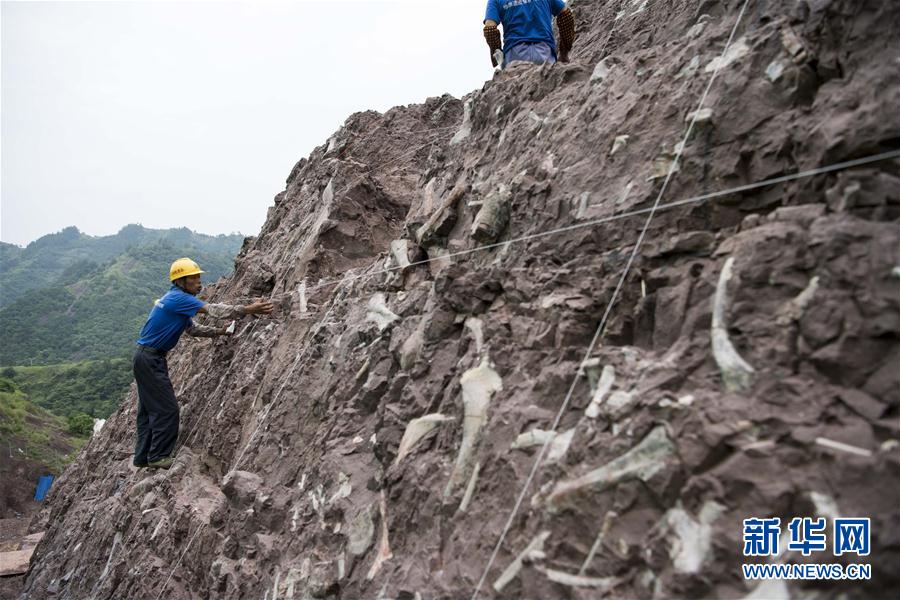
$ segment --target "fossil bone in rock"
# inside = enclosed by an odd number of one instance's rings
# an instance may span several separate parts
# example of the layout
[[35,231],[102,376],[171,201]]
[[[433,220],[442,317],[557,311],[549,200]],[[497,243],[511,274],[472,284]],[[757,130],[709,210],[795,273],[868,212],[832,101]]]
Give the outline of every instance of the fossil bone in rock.
[[711,333],[712,349],[713,355],[722,375],[726,388],[732,391],[740,391],[749,388],[755,371],[737,352],[729,338],[724,316],[728,304],[727,285],[731,278],[734,258],[730,256],[725,262],[718,281],[714,298]]
[[479,366],[468,370],[462,375],[461,380],[464,410],[463,436],[459,452],[445,490],[445,496],[449,496],[457,485],[461,484],[468,476],[472,455],[478,442],[481,430],[487,420],[487,411],[492,395],[496,392],[502,390],[502,380],[495,370],[491,368],[486,356]]

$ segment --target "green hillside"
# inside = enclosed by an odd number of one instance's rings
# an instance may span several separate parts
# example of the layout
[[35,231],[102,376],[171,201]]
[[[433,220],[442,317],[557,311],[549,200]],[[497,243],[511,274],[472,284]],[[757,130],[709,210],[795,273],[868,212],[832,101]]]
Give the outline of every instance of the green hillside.
[[[204,236],[185,230],[169,230],[170,234],[159,239],[144,234],[152,231],[130,225],[117,235],[127,238],[151,239],[148,243],[128,247],[112,257],[95,262],[86,258],[81,252],[84,237],[97,241],[106,238],[90,238],[79,233],[76,240],[69,231],[42,238],[23,249],[15,247],[19,252],[19,258],[8,258],[16,252],[4,250],[7,255],[0,276],[1,288],[7,290],[26,274],[46,274],[35,265],[48,264],[47,270],[57,273],[52,282],[22,294],[0,310],[0,365],[47,365],[127,356],[154,301],[164,294],[170,285],[167,278],[168,268],[174,258],[189,256],[198,261],[206,272],[204,279],[210,282],[231,272],[234,257],[242,244],[241,236]],[[122,243],[107,240],[99,246],[105,251]],[[134,227],[145,233],[138,236],[132,235]],[[63,269],[56,268],[60,263],[67,263]]]
[[192,249],[198,254],[213,257],[227,254],[229,262],[226,271],[231,269],[231,261],[239,249],[243,238],[240,234],[211,236],[195,233],[186,228],[155,230],[132,224],[124,227],[114,236],[90,236],[81,232],[75,227],[68,227],[59,232],[41,237],[24,248],[0,242],[0,307],[4,307],[31,291],[53,286],[72,269],[79,271],[90,265],[105,265],[115,260],[130,248],[154,245],[158,243],[184,253],[168,258],[168,263]]
[[[35,405],[25,393],[12,381],[0,376],[0,453],[5,459],[0,464],[11,467],[5,475],[11,479],[22,474],[15,472],[21,469],[13,469],[13,463],[31,462],[38,470],[59,474],[88,438],[71,434],[67,421]],[[0,467],[0,475],[8,469]],[[34,476],[29,475],[28,480],[30,484]]]
[[27,367],[6,367],[0,371],[0,375],[14,382],[29,398],[31,402],[61,417],[69,417],[82,413],[95,418],[107,418],[118,406],[133,381],[129,359],[117,358],[69,364]]

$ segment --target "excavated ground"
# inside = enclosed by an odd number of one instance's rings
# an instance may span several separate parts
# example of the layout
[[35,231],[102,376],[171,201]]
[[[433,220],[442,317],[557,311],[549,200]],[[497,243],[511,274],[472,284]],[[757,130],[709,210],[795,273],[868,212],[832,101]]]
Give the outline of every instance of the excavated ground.
[[[183,340],[169,363],[183,405],[181,443],[174,468],[153,475],[130,467],[136,403],[134,391],[58,482],[40,524],[47,527],[26,582],[23,598],[470,598],[489,565],[481,597],[526,598],[885,598],[897,592],[900,555],[900,162],[888,159],[668,207],[673,202],[900,148],[900,4],[881,1],[747,2],[640,1],[572,1],[580,34],[572,63],[549,66],[512,65],[462,101],[446,96],[384,113],[356,113],[329,141],[295,166],[258,236],[245,241],[233,277],[206,290],[215,301],[237,302],[263,296],[279,300],[276,315],[242,320],[232,339]],[[743,518],[837,516],[872,518],[871,582],[747,583],[741,576]],[[481,244],[469,235],[492,209],[509,220],[498,245],[465,254]],[[491,554],[546,440],[547,451],[495,558]],[[661,203],[619,291],[615,293],[651,206],[663,191]],[[785,551],[776,562],[849,562]],[[584,356],[613,296],[616,300],[588,361]],[[704,112],[691,120],[714,73]],[[548,432],[567,398],[555,435]],[[734,40],[722,55],[740,13]]]

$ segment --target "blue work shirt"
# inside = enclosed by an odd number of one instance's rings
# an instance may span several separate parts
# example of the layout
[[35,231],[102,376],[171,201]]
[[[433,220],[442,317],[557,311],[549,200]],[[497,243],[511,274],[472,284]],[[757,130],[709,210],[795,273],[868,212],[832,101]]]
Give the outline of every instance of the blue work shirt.
[[155,301],[155,305],[141,331],[137,344],[148,346],[166,352],[174,348],[184,330],[192,325],[192,317],[206,304],[173,284],[169,291],[160,299]]
[[556,46],[552,26],[552,18],[558,15],[565,7],[565,2],[561,0],[488,0],[485,15],[485,21],[490,20],[503,24],[503,49],[505,53],[518,44],[524,42],[542,42],[549,45],[555,58],[556,56]]

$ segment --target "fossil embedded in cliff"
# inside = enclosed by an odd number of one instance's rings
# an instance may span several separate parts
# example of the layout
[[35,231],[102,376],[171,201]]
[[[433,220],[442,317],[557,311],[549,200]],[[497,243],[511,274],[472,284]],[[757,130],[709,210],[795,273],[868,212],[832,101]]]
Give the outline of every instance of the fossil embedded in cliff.
[[373,563],[365,578],[372,580],[379,572],[384,562],[393,558],[389,543],[388,535],[387,512],[385,491],[381,490],[379,505],[380,512],[381,534],[377,554]]
[[562,433],[540,429],[536,429],[520,434],[510,447],[512,449],[524,449],[536,446],[542,446],[549,443],[550,445],[546,460],[549,462],[554,462],[560,460],[567,452],[573,438],[575,431],[574,427]]
[[636,478],[645,482],[669,466],[676,447],[669,439],[663,426],[659,426],[654,429],[633,449],[603,466],[575,479],[558,483],[547,499],[547,509],[552,513],[560,509],[567,499],[578,493],[586,490],[601,491],[614,486],[627,479]]
[[396,265],[401,271],[405,270],[411,265],[408,257],[410,241],[402,238],[397,240],[393,240],[390,244],[390,251]]
[[618,152],[618,151],[626,146],[630,135],[621,135],[616,137],[615,138],[612,147],[609,153],[610,157]]
[[450,141],[450,145],[457,145],[466,139],[471,133],[472,122],[471,124],[474,97],[465,100],[463,111],[463,120],[460,128]]
[[593,71],[590,77],[590,83],[601,83],[610,75],[610,67],[607,63],[607,59],[605,58],[598,62]]
[[599,588],[605,591],[609,591],[621,582],[621,578],[611,577],[607,577],[599,578],[573,574],[562,571],[547,568],[539,567],[538,570],[544,573],[550,581],[571,587],[580,587]]
[[411,450],[419,440],[443,422],[455,420],[453,418],[439,413],[435,413],[411,420],[407,426],[400,443],[397,456],[393,464],[398,464]]
[[440,206],[428,219],[424,224],[415,231],[415,237],[418,243],[427,245],[434,242],[438,242],[450,234],[458,219],[456,204],[468,191],[469,187],[465,180],[460,180],[449,193]]
[[663,528],[669,533],[670,541],[669,555],[677,572],[691,574],[698,573],[703,565],[709,561],[712,551],[712,525],[725,510],[724,506],[712,501],[707,501],[702,507],[696,520],[679,504],[668,511],[663,517]]
[[726,67],[736,61],[745,56],[750,52],[750,48],[747,43],[746,37],[741,37],[729,46],[726,52],[722,55],[718,56],[708,63],[704,70],[705,72],[710,73],[719,69]]
[[502,390],[502,381],[500,377],[490,366],[486,357],[478,367],[467,370],[462,376],[460,381],[462,388],[464,411],[463,436],[459,451],[450,478],[444,492],[445,496],[449,496],[457,485],[461,484],[468,477],[472,455],[479,440],[481,430],[487,421],[487,411],[492,395],[496,392]]
[[509,204],[511,197],[511,193],[505,186],[501,186],[499,190],[488,193],[484,200],[480,210],[476,217],[472,226],[471,237],[477,241],[486,244],[494,242],[506,228],[509,220]]
[[543,531],[534,538],[503,572],[499,578],[494,582],[493,587],[496,592],[500,592],[509,583],[517,576],[523,565],[524,560],[535,552],[542,552],[544,544],[551,534],[551,531]]
[[390,324],[400,319],[400,317],[394,313],[387,307],[385,294],[381,293],[376,293],[369,301],[367,314],[366,316],[367,320],[374,322],[380,331],[384,331]]
[[729,301],[727,293],[727,285],[731,278],[734,258],[729,256],[724,265],[718,281],[714,298],[711,333],[712,350],[714,358],[720,370],[726,388],[732,391],[746,390],[750,386],[755,370],[737,352],[729,338],[724,316]]
[[611,365],[606,365],[603,369],[597,386],[590,403],[585,411],[585,416],[589,418],[596,418],[599,414],[602,403],[606,395],[611,389],[615,381],[615,368]]

